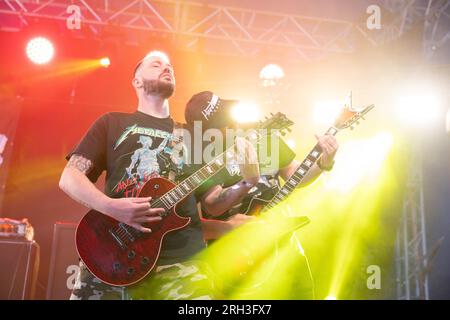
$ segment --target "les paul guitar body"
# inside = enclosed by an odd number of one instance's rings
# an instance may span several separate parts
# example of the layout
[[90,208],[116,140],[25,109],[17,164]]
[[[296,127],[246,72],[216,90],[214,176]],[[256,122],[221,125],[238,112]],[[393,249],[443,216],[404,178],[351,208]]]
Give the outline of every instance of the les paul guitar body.
[[[125,286],[133,284],[144,278],[154,267],[159,256],[163,239],[165,235],[172,231],[180,229],[188,225],[190,221],[190,217],[183,217],[176,215],[176,206],[167,212],[165,217],[160,221],[146,224],[145,226],[151,229],[152,233],[143,233],[108,216],[94,210],[89,211],[79,223],[76,233],[76,243],[78,254],[89,270],[101,280],[106,283],[117,286]],[[165,178],[154,178],[146,182],[139,193],[139,197],[152,197],[152,202],[173,188],[175,184]]]

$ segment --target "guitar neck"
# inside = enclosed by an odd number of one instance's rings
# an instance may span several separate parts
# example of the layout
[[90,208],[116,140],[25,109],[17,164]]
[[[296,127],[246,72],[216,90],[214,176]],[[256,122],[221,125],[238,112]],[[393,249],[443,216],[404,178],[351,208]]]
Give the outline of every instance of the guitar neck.
[[[222,153],[193,174],[178,184],[178,185],[162,196],[154,203],[155,207],[163,207],[168,210],[174,207],[177,203],[181,201],[194,191],[206,181],[220,171],[226,164],[226,159],[234,153],[234,144]],[[264,127],[259,128],[264,130]],[[259,135],[256,136],[260,139]]]
[[177,203],[181,201],[189,195],[194,191],[202,184],[214,175],[220,170],[225,167],[225,154],[233,148],[231,147],[198,170],[162,196],[158,200],[158,208],[161,204],[166,209],[170,209],[174,207]]
[[[316,144],[289,179],[285,183],[266,206],[264,207],[263,211],[266,211],[274,207],[281,202],[287,198],[296,188],[302,181],[312,167],[320,157],[322,153],[322,150],[318,143]],[[327,130],[326,135],[336,135],[339,130],[334,127],[331,127]]]

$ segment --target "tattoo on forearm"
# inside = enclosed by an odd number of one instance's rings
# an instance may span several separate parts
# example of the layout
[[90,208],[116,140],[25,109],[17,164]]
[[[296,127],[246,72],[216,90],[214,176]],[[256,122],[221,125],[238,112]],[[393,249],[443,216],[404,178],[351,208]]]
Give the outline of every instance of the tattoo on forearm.
[[85,174],[86,174],[92,169],[93,165],[92,161],[83,157],[79,155],[72,155],[67,165],[67,167],[71,167],[75,168],[81,172]]
[[86,202],[85,202],[78,198],[75,199],[75,200],[80,203],[80,204],[85,206],[86,207],[90,209],[92,209],[92,206]]
[[216,199],[217,200],[214,202],[218,203],[227,200],[227,199],[232,192],[232,190],[231,188],[227,188],[227,189],[222,190]]

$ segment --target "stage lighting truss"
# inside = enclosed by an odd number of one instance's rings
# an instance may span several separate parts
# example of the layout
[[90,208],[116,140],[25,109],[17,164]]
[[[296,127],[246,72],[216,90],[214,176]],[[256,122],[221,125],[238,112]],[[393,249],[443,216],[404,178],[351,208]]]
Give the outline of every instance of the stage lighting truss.
[[[270,48],[282,52],[285,59],[294,59],[308,61],[318,60],[331,53],[352,53],[358,41],[364,40],[370,45],[375,46],[398,38],[413,25],[415,21],[425,21],[427,48],[440,48],[450,37],[441,34],[439,21],[449,18],[449,1],[430,1],[398,0],[382,0],[383,8],[389,10],[394,17],[389,23],[383,20],[383,28],[376,32],[367,29],[365,18],[357,23],[350,21],[321,17],[305,16],[242,8],[182,1],[142,0],[127,1],[121,0],[99,0],[94,7],[89,1],[76,2],[81,16],[79,28],[89,28],[97,34],[101,34],[101,29],[112,24],[119,25],[121,29],[126,31],[129,42],[136,41],[136,30],[150,31],[159,35],[176,35],[177,44],[180,48],[194,51],[200,48],[211,54],[224,54],[246,56],[253,56]],[[74,1],[66,0],[53,1],[6,0],[0,2],[0,16],[1,26],[9,30],[18,30],[36,18],[59,20],[64,23],[72,15],[68,9]]]

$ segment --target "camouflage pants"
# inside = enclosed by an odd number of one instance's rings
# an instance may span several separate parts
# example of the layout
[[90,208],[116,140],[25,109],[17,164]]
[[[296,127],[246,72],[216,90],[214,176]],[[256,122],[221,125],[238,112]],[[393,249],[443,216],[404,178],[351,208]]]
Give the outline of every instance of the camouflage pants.
[[150,300],[209,300],[218,298],[218,294],[209,276],[210,272],[206,264],[198,261],[190,261],[171,265],[157,266],[146,278],[135,285],[127,287],[115,287],[104,283],[90,273],[84,264],[80,261],[80,272],[76,280],[75,285],[70,300],[139,300],[143,299]]

